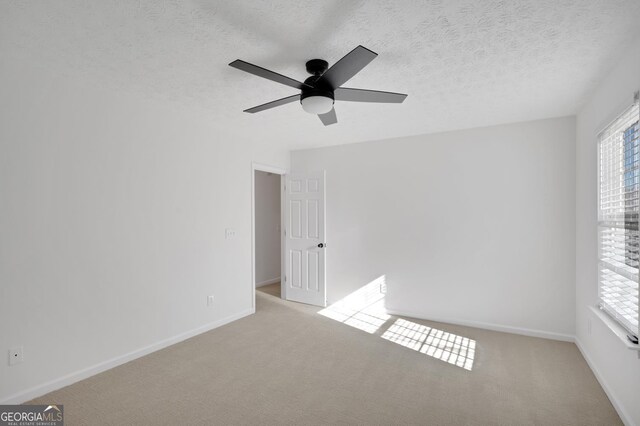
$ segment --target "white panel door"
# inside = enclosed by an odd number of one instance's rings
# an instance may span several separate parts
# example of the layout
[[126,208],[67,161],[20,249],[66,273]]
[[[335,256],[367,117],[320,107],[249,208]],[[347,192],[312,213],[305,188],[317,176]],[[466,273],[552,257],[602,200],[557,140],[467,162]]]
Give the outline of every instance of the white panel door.
[[287,175],[285,186],[285,216],[286,220],[285,233],[285,294],[287,300],[320,306],[326,306],[325,270],[325,171],[303,174]]

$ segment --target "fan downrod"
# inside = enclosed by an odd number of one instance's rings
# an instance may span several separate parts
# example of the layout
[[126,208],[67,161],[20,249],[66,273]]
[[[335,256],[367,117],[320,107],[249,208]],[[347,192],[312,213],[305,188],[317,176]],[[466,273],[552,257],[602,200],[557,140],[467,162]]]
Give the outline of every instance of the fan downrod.
[[320,59],[313,59],[306,62],[306,68],[307,72],[315,76],[319,76],[323,74],[328,68],[328,62],[324,60]]

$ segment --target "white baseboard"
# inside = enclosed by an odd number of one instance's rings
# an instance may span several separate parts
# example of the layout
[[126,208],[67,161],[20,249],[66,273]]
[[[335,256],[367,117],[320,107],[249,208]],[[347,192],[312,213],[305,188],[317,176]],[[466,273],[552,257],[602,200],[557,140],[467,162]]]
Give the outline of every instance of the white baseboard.
[[623,422],[627,426],[634,426],[635,424],[622,406],[612,390],[607,383],[593,362],[578,338],[575,338],[575,343],[584,358],[601,386]]
[[0,404],[20,404],[48,393],[59,389],[141,357],[185,340],[229,323],[249,315],[255,313],[255,309],[248,309],[194,329],[166,339],[136,350],[75,372],[20,392],[8,397],[0,402]]
[[431,321],[446,323],[490,330],[509,333],[555,340],[571,342],[575,342],[575,337],[572,335],[553,332],[502,325],[475,321],[461,320],[449,318],[433,317],[434,316],[427,317],[422,314],[411,312],[392,309],[386,309],[388,314],[399,316],[406,316]]
[[272,284],[278,283],[281,281],[280,277],[276,277],[276,278],[271,279],[257,283],[256,284],[256,288]]

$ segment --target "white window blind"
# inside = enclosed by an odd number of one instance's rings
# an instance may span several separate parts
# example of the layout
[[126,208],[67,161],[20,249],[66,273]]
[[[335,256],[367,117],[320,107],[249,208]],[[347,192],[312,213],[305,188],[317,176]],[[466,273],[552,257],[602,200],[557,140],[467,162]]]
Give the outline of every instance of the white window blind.
[[598,228],[599,250],[599,307],[614,318],[633,335],[639,336],[638,310],[639,302],[639,239],[638,222],[640,210],[640,132],[639,127],[640,111],[637,100],[599,135],[599,200]]

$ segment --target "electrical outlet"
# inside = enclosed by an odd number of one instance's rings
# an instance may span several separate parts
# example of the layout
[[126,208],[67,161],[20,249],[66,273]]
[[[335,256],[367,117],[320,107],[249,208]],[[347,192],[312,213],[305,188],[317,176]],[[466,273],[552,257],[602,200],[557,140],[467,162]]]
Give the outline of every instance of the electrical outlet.
[[22,363],[23,361],[23,348],[21,345],[20,347],[16,347],[9,349],[9,366],[11,366]]
[[207,306],[212,306],[214,302],[214,295],[209,295],[207,298]]
[[225,231],[225,239],[230,239],[235,238],[236,234],[236,232],[234,228],[226,228]]

